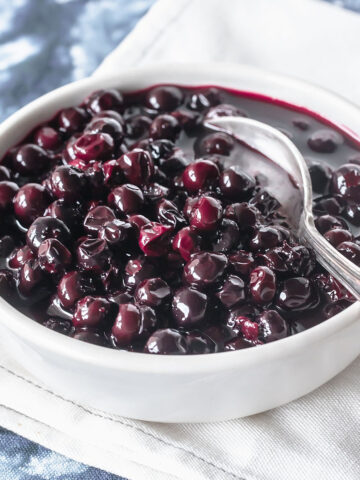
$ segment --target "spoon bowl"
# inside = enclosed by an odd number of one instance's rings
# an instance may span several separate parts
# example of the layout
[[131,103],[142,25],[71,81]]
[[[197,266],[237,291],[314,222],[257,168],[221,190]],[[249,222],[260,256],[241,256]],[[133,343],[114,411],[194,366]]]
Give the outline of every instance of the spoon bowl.
[[[314,250],[318,262],[360,301],[360,268],[335,249],[320,233],[315,226],[312,208],[313,197],[311,180],[307,165],[303,156],[290,139],[280,131],[262,122],[244,117],[236,117],[228,116],[214,119],[207,123],[207,127],[213,130],[225,132],[254,151],[265,157],[288,173],[296,183],[300,193],[301,209],[295,208],[298,199],[294,198],[290,204],[294,206],[287,216],[296,234],[303,243]],[[266,189],[282,203],[277,191],[270,183]]]

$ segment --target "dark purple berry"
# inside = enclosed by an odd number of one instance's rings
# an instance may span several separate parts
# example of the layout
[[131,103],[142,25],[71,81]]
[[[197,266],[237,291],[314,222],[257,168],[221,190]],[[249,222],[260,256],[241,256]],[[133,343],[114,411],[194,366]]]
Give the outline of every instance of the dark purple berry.
[[172,313],[175,321],[178,327],[191,328],[189,329],[196,327],[204,321],[205,316],[208,304],[208,299],[206,294],[197,290],[192,287],[184,287],[175,292],[172,304]]
[[171,292],[170,288],[166,282],[160,278],[157,277],[144,280],[138,286],[135,293],[135,299],[138,304],[146,305],[154,308],[159,306],[169,297]]
[[263,267],[259,266],[252,271],[250,277],[250,289],[252,297],[255,303],[262,304],[266,304],[272,301],[275,295],[276,291],[276,278],[274,273],[267,267]]
[[188,348],[187,346],[186,337],[177,330],[167,328],[169,329],[160,329],[155,331],[148,339],[144,349],[145,353],[158,354],[164,354],[179,355],[188,353]]
[[47,239],[52,238],[56,239],[65,245],[69,245],[71,240],[71,236],[69,228],[60,220],[55,218],[49,217],[38,217],[31,225],[28,230],[26,238],[27,244],[34,252],[37,252],[42,242]]

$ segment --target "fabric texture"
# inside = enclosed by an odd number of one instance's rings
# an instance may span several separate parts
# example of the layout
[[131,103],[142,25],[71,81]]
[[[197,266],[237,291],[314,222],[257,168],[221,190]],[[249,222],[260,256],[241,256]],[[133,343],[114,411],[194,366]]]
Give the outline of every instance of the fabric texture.
[[[41,385],[10,358],[0,353],[0,422],[5,427],[75,460],[135,480],[191,479],[248,480],[300,480],[315,479],[358,480],[360,476],[360,392],[359,359],[333,380],[313,393],[286,406],[248,418],[213,424],[171,425],[134,421],[95,411],[61,396]],[[104,61],[97,74],[139,64],[163,61],[197,61],[216,60],[242,62],[297,76],[335,90],[360,103],[360,72],[357,60],[358,37],[360,29],[360,16],[311,0],[229,0],[222,2],[215,0],[160,0],[121,45]]]

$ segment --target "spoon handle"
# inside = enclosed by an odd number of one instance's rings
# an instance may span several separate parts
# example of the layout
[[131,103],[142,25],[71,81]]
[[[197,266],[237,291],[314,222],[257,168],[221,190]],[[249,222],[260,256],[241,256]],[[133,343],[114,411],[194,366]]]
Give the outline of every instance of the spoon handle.
[[313,249],[316,254],[317,261],[332,275],[358,300],[360,300],[360,268],[356,266],[353,262],[348,259],[335,249],[318,231],[315,226],[312,215],[308,215],[304,212],[301,218],[299,231],[299,235],[305,244]]

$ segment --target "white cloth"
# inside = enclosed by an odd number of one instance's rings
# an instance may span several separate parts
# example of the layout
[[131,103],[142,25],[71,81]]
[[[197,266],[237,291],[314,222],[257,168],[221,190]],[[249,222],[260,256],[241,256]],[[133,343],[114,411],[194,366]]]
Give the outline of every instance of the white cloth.
[[[170,425],[133,421],[91,410],[64,398],[42,386],[10,358],[0,352],[0,425],[78,461],[107,470],[134,480],[196,479],[239,480],[358,480],[360,476],[360,358],[339,376],[315,392],[286,406],[252,417],[214,424],[192,425]],[[360,103],[359,35],[360,31],[360,16],[323,3],[305,0],[160,0],[129,36],[104,62],[97,73],[146,62],[218,60],[242,62],[301,77],[337,91]]]

